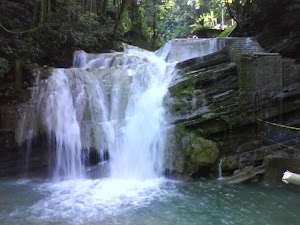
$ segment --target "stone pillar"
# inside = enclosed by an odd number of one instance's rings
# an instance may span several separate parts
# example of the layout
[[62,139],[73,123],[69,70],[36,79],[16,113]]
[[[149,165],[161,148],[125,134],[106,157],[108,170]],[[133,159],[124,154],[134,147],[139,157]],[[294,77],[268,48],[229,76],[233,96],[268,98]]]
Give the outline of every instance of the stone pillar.
[[282,59],[280,55],[276,53],[255,53],[253,54],[246,54],[240,55],[237,61],[237,65],[239,80],[239,86],[241,94],[242,95],[252,102],[255,95],[258,94],[261,100],[267,99],[275,96],[282,91]]
[[299,76],[300,72],[300,65],[296,64],[294,59],[289,59],[285,58],[287,59],[283,59],[283,87],[285,88],[282,90],[287,92],[291,90],[289,89],[292,89],[294,85],[298,83],[300,80]]

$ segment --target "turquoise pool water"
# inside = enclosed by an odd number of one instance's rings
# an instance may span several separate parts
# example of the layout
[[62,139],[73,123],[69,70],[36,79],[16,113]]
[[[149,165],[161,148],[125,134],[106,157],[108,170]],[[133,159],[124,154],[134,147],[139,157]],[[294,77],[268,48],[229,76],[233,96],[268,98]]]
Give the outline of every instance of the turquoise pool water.
[[300,220],[300,192],[293,191],[281,186],[245,185],[237,185],[231,186],[218,184],[214,182],[182,182],[163,179],[146,180],[142,181],[134,180],[104,179],[100,180],[74,180],[55,183],[45,180],[32,180],[0,181],[0,224],[4,225],[19,224],[78,224],[123,225],[217,225],[221,224],[238,225],[298,225]]

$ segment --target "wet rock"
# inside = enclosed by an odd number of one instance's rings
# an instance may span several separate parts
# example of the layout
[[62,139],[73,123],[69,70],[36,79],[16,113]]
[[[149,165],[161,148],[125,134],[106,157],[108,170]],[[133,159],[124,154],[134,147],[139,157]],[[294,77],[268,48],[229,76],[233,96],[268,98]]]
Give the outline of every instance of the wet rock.
[[49,67],[45,66],[40,68],[39,69],[34,71],[34,77],[39,77],[41,79],[45,79],[51,76],[54,70],[54,68]]
[[222,171],[226,172],[229,171],[229,172],[238,169],[239,165],[238,164],[238,158],[235,154],[234,156],[227,156],[223,158],[219,159],[222,161]]
[[212,166],[217,160],[219,155],[219,150],[217,144],[214,142],[206,139],[194,133],[188,133],[182,125],[178,125],[176,128],[176,142],[181,156],[183,160],[183,173],[192,176],[197,175],[197,173],[201,173],[201,168]]
[[236,184],[241,183],[252,180],[253,179],[257,179],[257,176],[260,176],[264,174],[265,172],[265,168],[262,166],[258,166],[260,167],[248,167],[242,170],[238,170],[234,175],[230,177],[226,177],[225,179],[219,181],[219,182],[229,184]]
[[[282,59],[280,55],[275,53],[255,53],[253,54],[243,54],[238,57],[238,66],[237,64],[239,78],[239,82],[240,92],[245,93],[243,94],[251,95],[259,90],[260,90],[262,98],[261,97],[261,101],[270,96],[278,94],[281,90],[282,84]],[[272,79],[269,78],[272,77]]]
[[[176,126],[175,136],[177,147],[173,148],[177,155],[177,161],[181,166],[180,173],[198,174],[201,169],[196,172],[197,168],[202,167],[203,172],[205,166],[196,160],[199,153],[196,146],[201,145],[202,139],[213,141],[217,146],[222,156],[222,169],[226,174],[230,174],[239,167],[238,162],[238,156],[245,152],[260,149],[264,152],[285,151],[282,147],[259,137],[260,132],[270,139],[283,142],[288,140],[287,145],[296,146],[295,141],[297,137],[290,131],[257,122],[257,117],[280,124],[298,127],[300,119],[299,112],[300,82],[299,78],[300,68],[293,59],[284,59],[277,53],[265,53],[255,41],[249,38],[241,39],[225,39],[225,49],[209,55],[184,61],[177,65],[178,73],[171,83],[166,101],[172,123]],[[245,166],[255,165],[254,172],[244,172],[236,182],[255,180],[264,173],[263,168],[260,167],[266,154],[257,154],[253,159],[252,155],[248,161],[244,159]],[[209,168],[218,168],[216,163],[213,167],[210,163]],[[186,149],[185,155],[180,150]],[[175,171],[180,167],[175,166]],[[179,153],[183,155],[178,157]]]
[[183,138],[183,148],[184,154],[187,159],[186,167],[186,171],[191,174],[192,174],[196,173],[199,168],[214,164],[216,161],[219,155],[219,151],[217,145],[213,142],[197,136],[193,134],[189,134]]

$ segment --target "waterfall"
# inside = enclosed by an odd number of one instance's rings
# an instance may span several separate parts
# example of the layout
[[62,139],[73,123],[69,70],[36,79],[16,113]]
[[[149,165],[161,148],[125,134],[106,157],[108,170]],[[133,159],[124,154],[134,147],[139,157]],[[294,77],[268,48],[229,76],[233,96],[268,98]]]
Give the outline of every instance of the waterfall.
[[249,37],[247,37],[245,43],[243,44],[243,48],[250,48],[253,44],[253,40]]
[[[153,53],[135,47],[127,46],[125,52],[98,54],[88,54],[82,51],[75,52],[73,63],[76,68],[66,69],[51,69],[51,75],[38,83],[33,92],[32,100],[20,125],[20,140],[31,139],[29,131],[33,129],[36,136],[40,132],[47,133],[49,152],[55,152],[53,174],[54,179],[67,179],[86,177],[85,165],[92,153],[98,155],[98,163],[87,169],[87,172],[101,167],[102,173],[97,176],[109,176],[115,178],[133,178],[142,179],[158,177],[164,173],[164,154],[166,121],[163,100],[167,92],[174,68],[174,64],[166,63],[163,58]],[[33,124],[28,122],[34,117],[39,121]]]
[[[118,217],[120,212],[128,214],[128,209],[138,210],[137,206],[146,209],[146,205],[158,198],[164,199],[166,195],[170,193],[168,188],[174,186],[167,180],[162,178],[165,173],[166,167],[171,172],[173,160],[178,160],[175,154],[169,154],[166,143],[170,135],[170,119],[166,110],[168,89],[172,81],[176,81],[175,70],[176,61],[183,60],[173,55],[171,62],[168,62],[172,49],[183,47],[181,42],[175,42],[166,46],[154,53],[124,44],[124,52],[119,52],[99,54],[90,54],[80,51],[74,52],[73,68],[64,69],[48,68],[41,68],[37,74],[36,84],[32,89],[30,101],[24,105],[21,119],[16,137],[19,143],[28,143],[29,153],[32,140],[40,138],[43,145],[32,148],[30,153],[46,150],[46,156],[37,157],[33,154],[28,154],[28,164],[36,166],[36,159],[46,158],[50,160],[42,165],[48,166],[50,174],[55,182],[44,182],[37,189],[42,199],[34,203],[28,210],[31,219],[37,221],[70,224],[108,223],[111,215]],[[212,48],[207,53],[218,47],[212,39]],[[187,58],[189,49],[182,51]],[[196,47],[200,41],[194,41]],[[29,172],[34,172],[30,166]],[[144,218],[139,215],[138,220]],[[19,219],[23,217],[17,214]]]
[[57,180],[65,179],[82,178],[87,176],[135,179],[145,179],[159,177],[164,173],[164,155],[167,121],[163,101],[172,78],[176,62],[208,54],[218,50],[224,46],[224,39],[201,39],[190,41],[183,41],[173,40],[154,53],[124,44],[124,52],[119,52],[99,54],[89,54],[83,51],[74,52],[73,68],[65,69],[44,68],[38,73],[36,85],[33,89],[31,100],[28,104],[18,129],[17,139],[21,142],[46,134],[48,138],[48,147],[53,163],[53,177]]
[[218,180],[220,180],[224,179],[222,175],[222,159],[220,159],[218,166]]
[[174,66],[169,65],[162,59],[154,55],[149,58],[149,62],[148,66],[139,68],[135,73],[131,86],[130,95],[125,115],[126,120],[125,125],[122,129],[123,133],[119,148],[115,148],[116,151],[112,151],[112,176],[136,178],[154,177],[163,173],[163,161],[165,141],[165,110],[163,106],[163,99],[167,92],[172,72]]
[[48,139],[51,144],[54,144],[56,152],[56,156],[54,173],[54,177],[57,178],[60,176],[74,178],[83,176],[83,166],[81,162],[81,152],[80,129],[76,116],[76,112],[74,106],[73,101],[69,87],[69,82],[63,69],[58,69],[48,80],[47,86],[50,92],[47,96],[45,100],[44,122],[47,128]]
[[223,38],[204,38],[202,39],[177,39],[169,41],[166,45],[157,51],[157,53],[161,55],[162,57],[166,59],[167,62],[181,62],[192,58],[201,57],[205,55],[207,55],[217,51],[225,47],[225,39]]

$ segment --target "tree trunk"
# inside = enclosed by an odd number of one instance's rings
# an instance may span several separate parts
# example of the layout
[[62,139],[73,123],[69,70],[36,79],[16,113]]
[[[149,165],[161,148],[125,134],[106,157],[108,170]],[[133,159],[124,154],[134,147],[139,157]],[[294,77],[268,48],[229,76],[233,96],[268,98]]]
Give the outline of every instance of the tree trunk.
[[127,3],[130,1],[126,0],[122,0],[119,13],[117,17],[114,29],[113,36],[114,38],[115,36],[117,31],[120,25],[121,20],[123,15],[125,12],[127,7]]
[[100,0],[100,15],[105,16],[106,16],[107,2],[107,0]]
[[152,1],[153,3],[154,10],[153,14],[152,29],[153,29],[152,42],[152,48],[155,48],[157,37],[157,18],[156,5],[156,1],[158,0],[154,0]]

